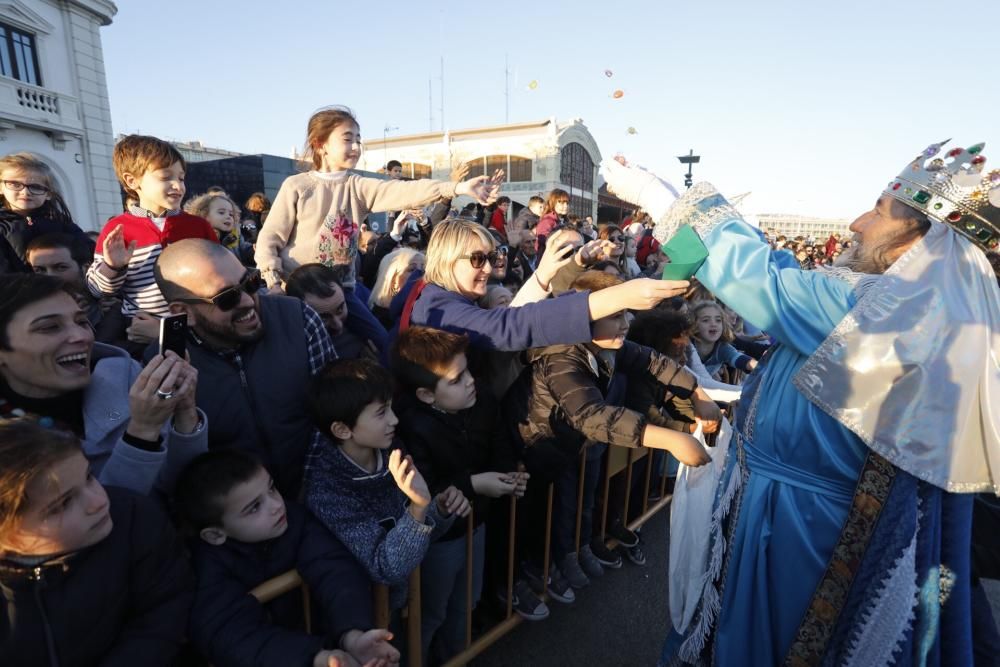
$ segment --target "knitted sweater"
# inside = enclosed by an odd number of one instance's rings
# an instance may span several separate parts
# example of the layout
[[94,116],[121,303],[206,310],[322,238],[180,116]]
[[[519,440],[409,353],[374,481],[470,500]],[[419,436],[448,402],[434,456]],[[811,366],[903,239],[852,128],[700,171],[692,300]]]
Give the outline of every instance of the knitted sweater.
[[[122,300],[122,312],[130,317],[141,311],[162,317],[168,313],[168,306],[155,282],[153,268],[164,247],[175,241],[188,238],[200,238],[218,243],[218,236],[209,223],[202,218],[181,212],[163,218],[162,228],[149,218],[126,213],[111,219],[105,226],[98,237],[94,259],[86,275],[88,287],[94,296],[120,296]],[[119,225],[123,225],[125,246],[135,241],[136,247],[126,270],[113,277],[106,276],[100,269],[104,264],[103,247],[106,236]]]
[[355,463],[332,441],[324,438],[318,442],[311,456],[312,464],[304,484],[305,502],[310,511],[336,535],[366,569],[374,582],[390,585],[390,604],[394,610],[405,604],[408,576],[421,562],[434,535],[442,533],[450,527],[453,517],[441,518],[434,501],[430,504],[425,524],[418,523],[407,509],[407,498],[397,486],[387,466],[388,452],[376,452],[378,463],[376,472],[370,473]]
[[255,257],[257,265],[271,285],[274,281],[272,271],[278,271],[286,275],[302,264],[319,261],[332,264],[332,257],[321,249],[338,245],[337,229],[331,226],[341,214],[358,226],[369,213],[420,207],[441,198],[454,198],[456,183],[422,179],[413,181],[384,180],[364,177],[348,172],[322,173],[313,171],[289,177],[283,182],[258,237]]

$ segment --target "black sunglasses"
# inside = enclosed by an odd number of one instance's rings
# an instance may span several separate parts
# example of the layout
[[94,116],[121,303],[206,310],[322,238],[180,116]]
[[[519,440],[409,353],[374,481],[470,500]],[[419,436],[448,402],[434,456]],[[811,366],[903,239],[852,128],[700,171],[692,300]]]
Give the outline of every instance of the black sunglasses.
[[494,251],[487,253],[480,251],[475,251],[468,255],[460,256],[461,259],[469,259],[473,268],[479,269],[483,267],[487,261],[492,265],[496,264],[501,253]]
[[189,298],[177,299],[177,301],[185,303],[208,303],[217,307],[220,311],[225,312],[232,310],[239,305],[243,292],[252,296],[258,292],[264,285],[258,270],[250,269],[244,275],[236,286],[227,288],[213,297],[209,298]]

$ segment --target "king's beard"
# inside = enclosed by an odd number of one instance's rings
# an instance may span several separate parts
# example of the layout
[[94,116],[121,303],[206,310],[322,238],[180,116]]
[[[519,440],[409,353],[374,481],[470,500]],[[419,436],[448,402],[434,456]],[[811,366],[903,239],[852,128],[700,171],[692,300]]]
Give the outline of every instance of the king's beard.
[[892,251],[899,246],[898,240],[894,237],[879,239],[866,243],[862,242],[860,235],[854,235],[851,240],[851,246],[845,249],[835,261],[833,266],[849,268],[853,272],[876,275],[884,274],[897,258]]

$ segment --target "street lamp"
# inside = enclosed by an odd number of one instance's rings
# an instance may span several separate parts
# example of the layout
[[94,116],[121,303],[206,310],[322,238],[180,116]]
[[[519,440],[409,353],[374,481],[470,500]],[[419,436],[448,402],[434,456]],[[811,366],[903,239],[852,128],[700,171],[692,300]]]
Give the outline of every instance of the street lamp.
[[688,170],[685,176],[685,185],[688,189],[693,185],[692,170],[692,165],[700,162],[700,156],[694,154],[692,148],[687,156],[677,156],[680,163],[688,165]]

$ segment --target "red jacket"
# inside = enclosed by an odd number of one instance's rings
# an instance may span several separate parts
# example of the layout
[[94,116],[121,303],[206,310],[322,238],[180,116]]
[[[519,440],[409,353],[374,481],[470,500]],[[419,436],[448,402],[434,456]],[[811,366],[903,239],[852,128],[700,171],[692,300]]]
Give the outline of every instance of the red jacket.
[[505,226],[506,222],[506,215],[504,211],[498,207],[497,207],[492,214],[490,223],[492,228],[497,231],[505,242],[507,241],[507,235]]

